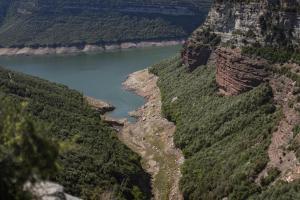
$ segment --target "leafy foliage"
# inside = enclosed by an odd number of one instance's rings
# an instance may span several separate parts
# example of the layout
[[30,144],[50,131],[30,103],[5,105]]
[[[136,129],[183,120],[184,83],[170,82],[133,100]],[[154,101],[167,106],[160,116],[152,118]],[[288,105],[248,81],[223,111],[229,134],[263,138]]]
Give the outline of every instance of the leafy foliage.
[[0,199],[12,200],[13,199],[30,199],[30,194],[23,189],[25,183],[30,182],[34,183],[38,179],[45,179],[47,178],[56,171],[56,163],[55,163],[58,153],[57,147],[52,143],[50,139],[47,139],[46,131],[43,127],[42,123],[38,122],[34,122],[32,118],[25,112],[25,108],[26,104],[19,105],[18,103],[13,103],[12,99],[1,97],[0,100],[0,169],[1,173],[0,180]]
[[268,190],[264,190],[261,194],[257,195],[255,195],[250,199],[253,200],[296,200],[300,198],[300,184],[299,180],[288,184],[283,182],[278,182],[274,185],[269,188]]
[[280,171],[278,169],[274,168],[270,169],[268,172],[268,176],[264,177],[261,181],[261,185],[264,186],[268,185],[273,182],[274,182],[276,178],[280,175]]
[[296,51],[292,49],[287,49],[281,48],[283,49],[271,47],[243,47],[242,49],[242,53],[248,55],[257,57],[257,56],[268,60],[269,61],[273,63],[284,63],[290,61],[290,60],[296,63],[300,63],[300,55],[299,51]]
[[87,199],[100,199],[102,193],[113,193],[115,199],[146,199],[150,198],[150,176],[144,172],[140,164],[140,158],[118,140],[115,132],[106,124],[102,122],[98,113],[90,108],[84,100],[83,95],[62,85],[53,83],[19,73],[0,68],[0,91],[11,97],[15,101],[24,101],[28,102],[27,112],[32,114],[35,119],[43,122],[50,126],[48,136],[54,139],[59,143],[60,149],[58,160],[59,169],[58,173],[52,175],[50,179],[63,185],[68,193]]

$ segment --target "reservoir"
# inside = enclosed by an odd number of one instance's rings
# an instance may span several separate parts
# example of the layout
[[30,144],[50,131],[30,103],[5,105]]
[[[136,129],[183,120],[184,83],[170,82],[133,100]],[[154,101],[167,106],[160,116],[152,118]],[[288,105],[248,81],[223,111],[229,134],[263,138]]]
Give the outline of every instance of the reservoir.
[[144,102],[143,98],[138,96],[131,92],[125,91],[122,87],[122,83],[130,73],[146,68],[164,59],[174,56],[180,50],[181,46],[169,46],[167,47],[155,47],[136,49],[124,50],[91,54],[65,55],[30,56],[22,56],[0,57],[0,65],[10,69],[39,77],[50,81],[64,84],[73,89],[77,90],[85,95],[106,101],[112,104],[116,107],[115,111],[110,113],[111,116],[121,118],[128,117],[128,112],[136,109],[141,106]]

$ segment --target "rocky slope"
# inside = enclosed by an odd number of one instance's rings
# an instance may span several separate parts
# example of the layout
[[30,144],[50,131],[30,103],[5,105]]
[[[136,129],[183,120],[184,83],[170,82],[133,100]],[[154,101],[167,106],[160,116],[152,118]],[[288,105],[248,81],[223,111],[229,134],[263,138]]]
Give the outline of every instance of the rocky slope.
[[180,183],[180,188],[185,199],[237,199],[273,199],[299,199],[300,183],[300,133],[300,81],[299,48],[300,40],[299,29],[300,25],[299,18],[300,12],[299,1],[289,0],[215,0],[210,12],[204,24],[194,32],[185,44],[180,57],[170,59],[152,67],[151,72],[159,76],[158,84],[162,94],[162,109],[165,116],[176,124],[176,130],[174,134],[175,145],[181,149],[186,160],[181,168],[182,176]]
[[[261,69],[267,62],[257,61],[251,63],[254,59],[248,59],[244,56],[242,57],[235,51],[229,51],[225,48],[237,48],[241,50],[246,47],[265,48],[267,47],[280,49],[284,48],[298,51],[300,42],[300,24],[299,1],[295,0],[290,0],[236,1],[228,1],[216,0],[213,5],[204,24],[192,34],[184,46],[182,57],[184,62],[190,71],[201,65],[206,65],[211,55],[217,56],[217,64],[218,68],[217,81],[222,89],[229,91],[229,93],[236,94],[249,89],[257,85],[264,80],[261,76]],[[246,65],[250,66],[251,70],[244,71]],[[232,68],[237,68],[233,72]],[[245,79],[245,75],[250,77]]]
[[184,161],[184,158],[181,151],[175,147],[173,137],[176,127],[174,123],[170,122],[162,116],[161,97],[160,91],[157,85],[158,77],[152,74],[150,74],[148,69],[136,72],[130,75],[124,83],[125,88],[133,91],[146,99],[145,105],[130,114],[138,119],[136,123],[125,123],[124,127],[121,131],[119,135],[120,140],[122,141],[134,151],[141,155],[143,168],[152,176],[152,190],[155,200],[183,200],[183,196],[179,188],[179,181],[181,177],[180,167]]
[[[206,20],[202,26],[196,30],[186,42],[182,51],[180,63],[175,59],[157,66],[154,71],[161,77],[162,81],[161,87],[164,91],[165,99],[164,103],[166,115],[178,123],[177,129],[180,134],[175,132],[175,142],[182,148],[186,158],[181,186],[185,197],[196,200],[198,195],[202,195],[203,199],[281,199],[287,196],[291,199],[299,199],[297,192],[299,187],[300,167],[299,161],[300,155],[299,128],[300,116],[299,112],[300,92],[300,0],[238,0],[215,0]],[[230,139],[235,133],[239,133],[233,141],[238,147],[239,137],[253,136],[239,151],[235,152],[236,156],[230,155],[225,162],[219,155],[234,149]],[[257,98],[263,98],[257,102],[257,112],[265,113],[261,116],[265,122],[259,125],[253,121],[256,117],[250,120],[255,103],[242,105],[245,97],[252,94],[247,100],[252,101]],[[179,100],[182,93],[189,97],[189,104],[193,109],[183,107],[187,102],[183,100],[179,106],[170,104],[171,95],[175,94],[176,89]],[[207,119],[213,128],[204,129],[207,125],[199,125],[199,121]],[[186,130],[179,130],[183,123],[180,118],[188,119]],[[219,173],[224,167],[232,170],[232,174]],[[172,80],[172,84],[178,86],[170,86],[170,74],[175,74],[178,80]],[[248,157],[244,156],[254,148],[257,152]],[[241,166],[244,172],[233,179]],[[265,123],[271,118],[270,127],[266,128]],[[218,147],[222,149],[218,154],[213,154]],[[255,93],[264,86],[269,89]],[[193,106],[201,100],[203,104]],[[234,125],[230,125],[234,120],[238,120]],[[243,117],[243,111],[249,112]],[[249,144],[255,140],[253,147]],[[191,82],[198,86],[197,90]],[[205,136],[207,132],[211,132],[209,136]],[[196,182],[197,186],[188,182]],[[221,116],[214,114],[219,111]],[[228,160],[233,156],[232,163]],[[210,75],[204,75],[208,70]],[[242,183],[244,178],[248,183]],[[240,103],[234,105],[235,100]],[[267,98],[263,97],[264,91]],[[213,143],[216,136],[217,142]],[[201,158],[202,162],[196,163]],[[247,166],[243,165],[247,160]],[[239,192],[241,186],[243,192]],[[207,157],[203,158],[205,152]],[[262,105],[268,102],[269,105]]]
[[264,0],[258,1],[254,0],[248,1],[227,1],[217,0],[209,13],[207,19],[202,28],[211,30],[221,38],[222,43],[226,44],[227,43],[231,45],[242,46],[251,44],[270,45],[274,46],[285,45],[294,45],[298,48],[300,31],[299,27],[300,21],[300,16],[298,11],[299,7],[299,0]]

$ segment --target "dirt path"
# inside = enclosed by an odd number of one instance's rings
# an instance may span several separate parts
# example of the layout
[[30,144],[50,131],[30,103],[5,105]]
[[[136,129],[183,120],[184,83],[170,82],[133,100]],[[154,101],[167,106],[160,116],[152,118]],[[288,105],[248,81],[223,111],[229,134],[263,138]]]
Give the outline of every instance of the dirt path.
[[293,90],[295,83],[291,80],[283,76],[279,76],[271,80],[270,84],[273,90],[274,96],[274,100],[277,105],[281,107],[283,116],[281,120],[278,125],[277,130],[273,133],[270,145],[268,149],[269,161],[266,168],[259,174],[257,181],[264,177],[268,174],[269,169],[274,168],[278,169],[281,172],[280,179],[289,182],[300,178],[300,166],[299,162],[296,157],[294,152],[288,150],[288,146],[293,139],[293,128],[300,122],[300,118],[298,113],[293,107],[293,102],[295,102],[295,97],[293,94]]
[[138,118],[136,123],[126,123],[119,135],[120,140],[122,141],[134,151],[141,155],[142,159],[142,165],[145,170],[152,175],[152,184],[154,199],[159,200],[182,200],[183,198],[179,188],[179,181],[181,176],[180,167],[184,160],[183,156],[180,150],[176,149],[173,140],[173,136],[176,126],[161,116],[161,100],[160,91],[156,84],[158,79],[159,78],[149,73],[148,70],[144,70],[132,73],[124,83],[124,87],[135,92],[146,99],[145,105],[130,114]]

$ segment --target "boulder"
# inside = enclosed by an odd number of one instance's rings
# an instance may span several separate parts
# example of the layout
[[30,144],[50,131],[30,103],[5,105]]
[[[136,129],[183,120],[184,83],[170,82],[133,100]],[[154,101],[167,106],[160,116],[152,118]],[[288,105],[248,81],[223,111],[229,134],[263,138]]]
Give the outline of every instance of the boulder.
[[34,198],[34,199],[41,200],[82,200],[78,198],[65,193],[64,190],[63,186],[60,185],[55,183],[49,182],[38,182],[40,183],[36,183],[33,185],[29,183],[26,184],[25,189],[31,192]]

